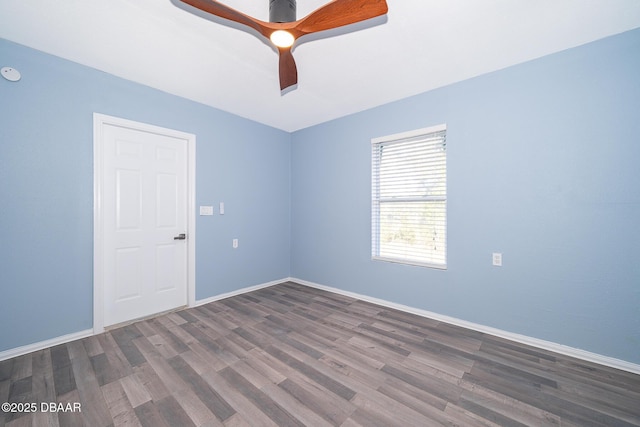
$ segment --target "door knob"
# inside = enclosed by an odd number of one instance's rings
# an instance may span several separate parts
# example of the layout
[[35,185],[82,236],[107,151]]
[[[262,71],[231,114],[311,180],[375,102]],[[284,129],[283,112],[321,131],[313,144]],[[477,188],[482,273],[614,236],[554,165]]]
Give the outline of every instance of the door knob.
[[186,238],[186,234],[182,233],[180,234],[179,235],[174,237],[174,240],[185,240]]

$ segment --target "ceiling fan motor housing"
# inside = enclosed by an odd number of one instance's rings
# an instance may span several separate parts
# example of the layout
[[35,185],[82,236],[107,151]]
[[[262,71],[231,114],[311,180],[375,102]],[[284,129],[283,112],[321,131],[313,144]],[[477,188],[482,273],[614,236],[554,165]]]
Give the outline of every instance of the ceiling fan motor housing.
[[296,0],[269,0],[269,21],[274,23],[279,22],[294,22],[296,19]]
[[204,12],[236,23],[250,28],[257,31],[259,35],[269,39],[277,49],[279,57],[279,78],[281,91],[296,86],[298,81],[297,68],[292,52],[293,46],[297,38],[302,36],[353,24],[387,14],[388,8],[386,0],[325,0],[325,4],[311,13],[304,19],[296,20],[296,0],[269,0],[269,23],[244,14],[216,0],[179,0]]

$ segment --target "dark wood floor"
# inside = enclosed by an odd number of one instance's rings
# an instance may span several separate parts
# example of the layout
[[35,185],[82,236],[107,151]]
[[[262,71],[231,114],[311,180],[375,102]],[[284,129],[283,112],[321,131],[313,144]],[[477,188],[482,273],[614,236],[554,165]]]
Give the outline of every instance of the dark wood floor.
[[[287,283],[137,323],[99,335],[0,362],[0,402],[36,404],[36,413],[0,413],[0,425],[17,426],[230,426],[548,426],[640,426],[640,376],[589,363],[451,325],[291,283]],[[41,412],[43,403],[81,404],[81,412]]]

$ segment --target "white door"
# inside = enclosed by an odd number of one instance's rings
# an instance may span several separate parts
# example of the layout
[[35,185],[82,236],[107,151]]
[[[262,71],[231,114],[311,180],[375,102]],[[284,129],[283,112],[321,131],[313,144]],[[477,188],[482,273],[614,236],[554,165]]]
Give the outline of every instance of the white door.
[[103,299],[103,326],[113,325],[179,307],[187,304],[187,226],[188,216],[187,159],[188,141],[182,138],[126,126],[101,123],[101,193],[102,235],[100,253]]

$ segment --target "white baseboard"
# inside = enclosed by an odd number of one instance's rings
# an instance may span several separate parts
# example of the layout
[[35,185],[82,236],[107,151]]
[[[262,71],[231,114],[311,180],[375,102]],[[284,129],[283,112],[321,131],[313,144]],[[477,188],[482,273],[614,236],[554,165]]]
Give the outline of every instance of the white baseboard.
[[[556,343],[514,333],[440,314],[360,294],[339,289],[292,277],[256,285],[204,299],[195,301],[194,307],[287,282],[294,282],[306,286],[358,299],[386,307],[406,312],[507,339],[520,343],[598,364],[622,370],[636,374],[640,374],[640,365],[630,362],[571,347]],[[19,356],[35,351],[94,335],[92,328],[43,341],[7,350],[0,352],[0,361]]]
[[93,335],[93,329],[89,329],[77,332],[34,343],[0,352],[0,361],[16,357],[36,351],[84,338]]
[[192,307],[196,307],[212,302],[247,293],[264,288],[287,282],[293,280],[290,278],[286,278],[277,280],[244,288],[215,296],[200,300],[196,300]]
[[[93,328],[87,330],[81,331],[50,339],[0,352],[0,361],[20,356],[36,351],[84,338],[95,335]],[[289,281],[289,277],[284,279],[270,282],[248,287],[238,290],[201,300],[197,300],[191,307],[196,307],[211,302],[246,293],[278,284]]]
[[572,357],[640,375],[640,365],[622,360],[548,341],[510,332],[487,326],[428,311],[396,303],[319,284],[296,278],[289,278],[288,281],[358,299],[386,307],[410,313],[488,334],[511,340],[520,343]]

